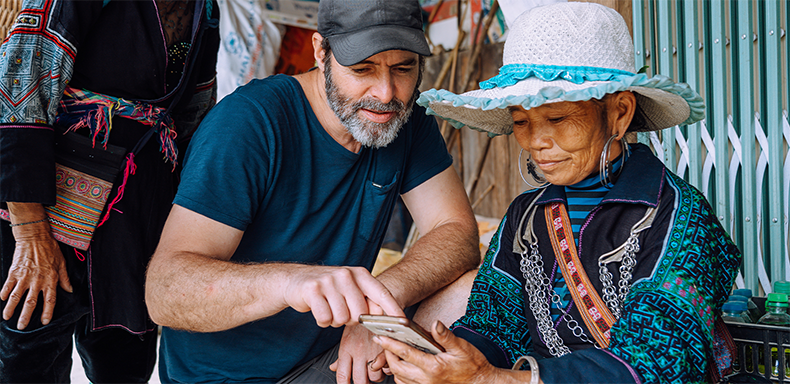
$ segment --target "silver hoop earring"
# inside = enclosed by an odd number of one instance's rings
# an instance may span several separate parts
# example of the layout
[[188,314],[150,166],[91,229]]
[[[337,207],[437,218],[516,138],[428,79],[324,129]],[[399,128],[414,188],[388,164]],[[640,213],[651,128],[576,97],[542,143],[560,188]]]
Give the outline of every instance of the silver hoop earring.
[[522,163],[523,147],[519,154],[518,163],[519,173],[521,177],[523,182],[533,189],[538,189],[543,188],[549,185],[546,179],[537,173],[536,166],[535,164],[531,162],[531,154],[527,161],[527,168],[528,172],[533,179],[541,184],[537,186],[527,181],[523,174],[522,167]]
[[[606,142],[602,151],[599,163],[599,175],[601,184],[607,189],[611,189],[613,186],[613,180],[611,176],[612,162],[608,160],[611,144],[618,135],[612,135]],[[627,158],[630,153],[630,150],[624,137],[620,140],[623,154],[623,159]],[[614,177],[617,178],[622,171],[624,165],[623,163]]]

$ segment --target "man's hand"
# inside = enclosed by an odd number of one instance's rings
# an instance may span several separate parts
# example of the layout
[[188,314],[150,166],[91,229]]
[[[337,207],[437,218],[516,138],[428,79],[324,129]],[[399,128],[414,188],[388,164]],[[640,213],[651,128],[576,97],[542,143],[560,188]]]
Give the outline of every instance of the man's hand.
[[340,344],[337,361],[330,365],[330,369],[337,373],[337,384],[365,384],[371,382],[378,382],[384,379],[384,375],[381,368],[387,363],[381,347],[372,341],[373,334],[368,331],[364,326],[358,325],[346,327],[342,338]]
[[17,324],[19,330],[26,328],[37,305],[39,294],[43,294],[43,309],[40,322],[45,325],[49,323],[52,317],[56,301],[58,285],[67,292],[73,292],[67,273],[65,261],[58,244],[51,235],[48,223],[42,222],[13,228],[16,245],[13,258],[8,277],[0,291],[0,300],[7,301],[3,314],[4,320],[9,320],[13,315],[18,304],[24,302]]
[[359,267],[329,267],[293,265],[286,288],[283,292],[285,303],[299,312],[311,311],[319,327],[339,327],[345,325],[356,325],[360,314],[381,314],[381,310],[390,316],[404,316],[403,311],[387,288],[372,276],[366,269]]

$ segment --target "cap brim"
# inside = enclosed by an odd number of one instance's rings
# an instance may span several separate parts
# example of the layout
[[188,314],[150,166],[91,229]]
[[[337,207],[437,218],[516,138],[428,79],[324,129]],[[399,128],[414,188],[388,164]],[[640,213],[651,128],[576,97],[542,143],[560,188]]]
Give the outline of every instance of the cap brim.
[[390,50],[403,50],[413,52],[423,56],[430,56],[431,54],[426,38],[422,30],[400,26],[385,25],[372,27],[366,29],[328,37],[330,46],[336,60],[343,66],[348,66],[356,64],[376,54]]

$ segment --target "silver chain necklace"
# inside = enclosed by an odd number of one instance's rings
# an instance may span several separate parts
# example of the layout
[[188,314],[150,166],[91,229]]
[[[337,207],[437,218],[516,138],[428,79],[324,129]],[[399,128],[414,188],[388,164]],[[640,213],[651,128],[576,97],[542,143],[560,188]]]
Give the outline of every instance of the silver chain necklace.
[[[533,222],[536,211],[535,203],[546,189],[542,189],[534,199],[523,215],[516,234],[524,234],[515,236],[513,252],[521,254],[520,269],[525,280],[525,289],[529,296],[529,306],[537,321],[538,331],[552,356],[559,357],[571,352],[554,327],[551,318],[548,297],[562,313],[561,318],[573,335],[583,342],[592,344],[597,348],[601,347],[587,336],[584,330],[574,318],[560,304],[562,299],[553,288],[552,283],[545,273],[543,261],[538,249],[538,240],[534,233]],[[656,210],[649,207],[644,217],[632,227],[629,237],[623,245],[599,258],[599,278],[603,285],[603,299],[615,318],[619,319],[622,305],[630,289],[633,268],[637,265],[635,255],[639,250],[638,234],[651,226]],[[607,263],[621,261],[619,269],[620,278],[618,290],[616,294],[612,275],[606,267]],[[529,244],[529,254],[522,239]],[[522,231],[525,222],[527,222],[527,228]]]

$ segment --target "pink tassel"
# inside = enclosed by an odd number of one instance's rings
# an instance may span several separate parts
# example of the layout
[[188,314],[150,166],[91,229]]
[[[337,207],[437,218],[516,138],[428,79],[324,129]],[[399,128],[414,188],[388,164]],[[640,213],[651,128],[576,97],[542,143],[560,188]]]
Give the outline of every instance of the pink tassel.
[[126,166],[124,172],[124,176],[122,184],[118,188],[115,198],[111,201],[107,208],[107,212],[97,226],[97,228],[104,224],[104,222],[108,219],[110,212],[114,209],[113,206],[120,201],[123,197],[125,186],[127,182],[129,175],[134,175],[136,170],[136,166],[134,163],[134,153],[129,153],[127,157]]
[[85,261],[85,256],[79,252],[75,247],[74,250],[74,251],[77,258],[81,261]]

